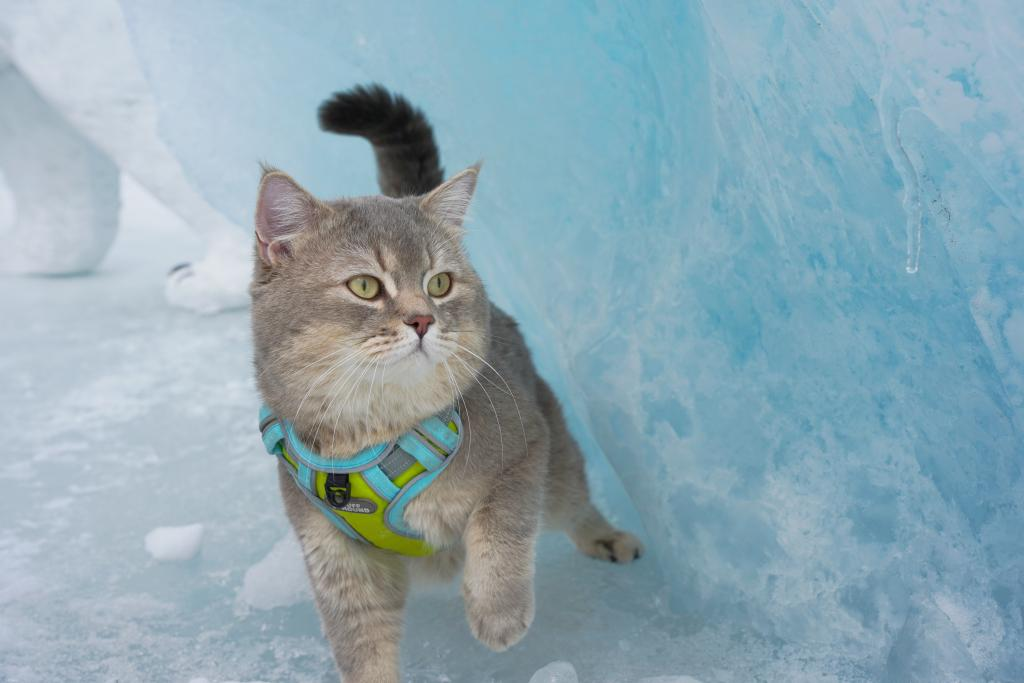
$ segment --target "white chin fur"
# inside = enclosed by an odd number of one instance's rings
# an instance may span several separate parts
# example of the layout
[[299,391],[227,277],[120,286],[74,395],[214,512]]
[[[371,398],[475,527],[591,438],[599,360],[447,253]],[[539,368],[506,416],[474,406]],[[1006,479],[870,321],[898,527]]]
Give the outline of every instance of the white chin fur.
[[432,374],[441,362],[436,351],[427,351],[416,349],[393,364],[388,369],[386,377],[388,382],[399,385],[406,386],[417,384]]

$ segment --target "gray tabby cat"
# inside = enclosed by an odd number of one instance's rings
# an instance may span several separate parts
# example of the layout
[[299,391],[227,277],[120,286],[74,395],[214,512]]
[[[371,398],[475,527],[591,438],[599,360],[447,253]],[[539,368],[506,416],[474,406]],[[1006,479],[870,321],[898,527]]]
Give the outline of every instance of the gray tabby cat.
[[332,132],[364,136],[374,145],[383,195],[321,202],[284,173],[267,169],[260,184],[256,217],[257,255],[252,286],[255,362],[261,394],[275,414],[292,422],[300,439],[323,456],[348,457],[369,445],[392,440],[426,418],[457,404],[465,424],[463,444],[451,465],[406,510],[406,521],[438,551],[429,558],[404,557],[348,539],[306,499],[282,464],[278,475],[286,511],[301,543],[317,606],[338,667],[347,683],[389,683],[399,680],[398,647],[410,571],[452,579],[461,567],[465,610],[473,636],[496,652],[520,641],[532,621],[535,542],[541,523],[566,532],[582,553],[607,561],[629,563],[643,551],[636,537],[612,527],[590,501],[581,452],[568,431],[557,399],[537,373],[515,321],[491,303],[461,244],[464,218],[477,182],[478,167],[468,168],[445,182],[431,128],[421,111],[376,85],[340,93],[320,107],[321,127]]

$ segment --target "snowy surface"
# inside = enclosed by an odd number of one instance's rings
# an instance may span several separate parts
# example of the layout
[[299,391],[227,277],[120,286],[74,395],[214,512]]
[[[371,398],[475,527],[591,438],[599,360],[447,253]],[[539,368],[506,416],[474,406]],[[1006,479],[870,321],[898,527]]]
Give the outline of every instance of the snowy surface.
[[202,523],[181,526],[156,528],[147,533],[144,540],[144,545],[148,553],[155,559],[159,561],[184,561],[193,559],[200,550],[204,531]]
[[[559,537],[543,539],[538,570],[538,620],[513,652],[495,656],[471,639],[454,586],[419,593],[410,606],[402,663],[410,681],[527,682],[551,663],[568,662],[581,683],[695,678],[705,683],[760,681],[1021,681],[1024,677],[1024,234],[1024,10],[1015,0],[882,2],[680,3],[481,4],[301,3],[293,7],[142,0],[123,7],[165,144],[204,199],[232,223],[249,223],[258,161],[274,163],[323,196],[373,191],[372,159],[366,145],[317,132],[313,112],[325,93],[374,78],[406,93],[432,116],[449,170],[486,159],[468,244],[494,298],[519,317],[542,367],[566,402],[592,464],[604,505],[631,526],[643,519],[650,557],[627,569],[588,562]],[[246,314],[197,319],[164,307],[159,270],[201,253],[195,237],[132,189],[122,238],[98,276],[86,279],[1,280],[0,419],[18,438],[19,453],[0,466],[0,680],[332,680],[332,669],[279,506],[272,464],[257,439]],[[154,527],[200,522],[205,529],[202,553],[188,563],[153,563],[138,540]]]

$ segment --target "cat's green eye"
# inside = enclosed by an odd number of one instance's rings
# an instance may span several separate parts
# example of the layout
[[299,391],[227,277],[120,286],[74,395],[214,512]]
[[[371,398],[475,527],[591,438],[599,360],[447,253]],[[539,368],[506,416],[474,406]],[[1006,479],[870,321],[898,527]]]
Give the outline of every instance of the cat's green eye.
[[434,297],[441,297],[447,294],[450,290],[452,281],[449,273],[438,273],[430,278],[427,285],[427,290],[430,295]]
[[367,275],[359,275],[348,280],[347,285],[350,290],[360,298],[368,300],[374,299],[380,293],[381,287],[381,283],[377,278]]

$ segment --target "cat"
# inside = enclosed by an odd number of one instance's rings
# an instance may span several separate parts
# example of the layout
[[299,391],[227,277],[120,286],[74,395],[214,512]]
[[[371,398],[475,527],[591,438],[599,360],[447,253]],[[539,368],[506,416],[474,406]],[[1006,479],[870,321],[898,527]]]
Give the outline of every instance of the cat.
[[278,468],[285,511],[299,538],[326,637],[345,683],[379,683],[399,681],[399,642],[410,571],[452,579],[462,568],[462,595],[472,635],[496,652],[508,648],[523,638],[534,616],[535,542],[542,524],[565,532],[581,552],[604,561],[629,563],[644,551],[636,537],[613,527],[591,502],[580,449],[568,431],[559,402],[536,370],[515,320],[492,304],[462,245],[463,225],[481,167],[473,166],[444,181],[432,128],[422,112],[377,84],[337,93],[320,108],[321,127],[329,132],[362,136],[373,145],[382,195],[325,201],[315,198],[281,170],[265,169],[258,191],[254,272],[250,290],[257,383],[265,403],[277,415],[290,421],[300,439],[324,457],[349,457],[369,445],[391,441],[426,418],[456,405],[464,422],[463,442],[449,467],[406,508],[406,521],[438,552],[427,558],[407,558],[349,539],[303,495],[283,463]]

